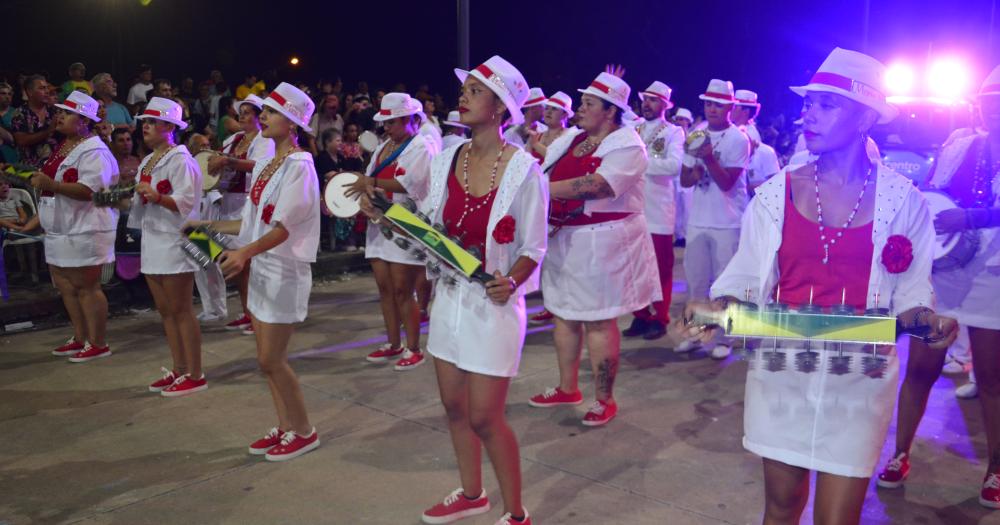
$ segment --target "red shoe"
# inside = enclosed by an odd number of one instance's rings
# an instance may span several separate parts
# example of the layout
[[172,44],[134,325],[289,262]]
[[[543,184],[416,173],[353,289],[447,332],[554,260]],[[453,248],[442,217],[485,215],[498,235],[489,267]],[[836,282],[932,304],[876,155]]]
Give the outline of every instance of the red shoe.
[[535,315],[529,318],[529,324],[543,324],[551,321],[555,316],[547,310],[543,309],[542,311]]
[[984,479],[983,485],[980,493],[979,502],[982,506],[993,509],[1000,509],[1000,473],[996,472],[989,472]]
[[400,356],[404,350],[403,348],[393,349],[390,344],[387,343],[378,348],[377,350],[365,356],[367,361],[377,363],[385,362]]
[[87,343],[84,348],[84,349],[78,352],[68,359],[71,363],[81,363],[105,357],[111,356],[110,346],[97,347]]
[[150,384],[148,388],[150,392],[160,392],[174,383],[178,376],[172,371],[162,367],[160,368],[164,373],[163,377]]
[[280,444],[285,432],[274,426],[264,437],[253,442],[249,447],[249,453],[252,455],[265,455],[272,448]]
[[225,325],[225,329],[231,331],[243,330],[253,325],[248,315],[244,313],[243,316],[236,319],[230,322]]
[[321,444],[318,435],[314,427],[309,436],[301,436],[292,431],[285,432],[282,436],[279,444],[273,447],[265,453],[265,458],[269,461],[284,461],[293,459],[317,448]]
[[160,394],[165,397],[181,397],[202,391],[207,390],[207,380],[203,374],[200,379],[193,379],[188,373],[178,377],[172,385],[162,390]]
[[244,335],[248,335],[252,336],[255,335],[255,331],[252,324],[247,326],[243,329],[241,333]]
[[908,453],[902,452],[890,460],[886,467],[878,476],[876,482],[879,487],[893,489],[902,486],[909,473],[910,467]]
[[568,394],[557,387],[547,389],[546,391],[529,399],[529,405],[540,408],[546,408],[564,405],[578,405],[583,402],[582,393],[579,391],[573,394]]
[[484,489],[476,499],[470,499],[465,496],[463,489],[459,488],[448,495],[442,502],[435,505],[424,512],[421,519],[426,524],[446,524],[464,518],[485,513],[490,510],[490,504]]
[[72,336],[65,344],[53,350],[52,355],[64,357],[67,356],[72,356],[84,349],[85,345],[76,340]]
[[582,421],[583,425],[592,427],[605,425],[609,422],[616,416],[618,409],[617,404],[613,401],[609,403],[603,401],[597,400],[589,408]]
[[499,521],[496,522],[495,525],[531,525],[532,522],[527,510],[522,507],[524,515],[522,521],[515,520],[509,512],[504,514]]
[[404,371],[413,369],[424,363],[426,359],[423,352],[406,349],[403,353],[401,358],[395,365],[394,369],[398,371]]

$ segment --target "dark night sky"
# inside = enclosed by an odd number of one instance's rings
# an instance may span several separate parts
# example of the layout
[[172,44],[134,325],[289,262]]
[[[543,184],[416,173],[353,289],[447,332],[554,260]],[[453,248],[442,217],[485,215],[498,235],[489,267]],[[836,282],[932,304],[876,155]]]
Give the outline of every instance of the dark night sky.
[[[123,85],[128,83],[138,63],[151,62],[156,76],[205,78],[212,67],[221,68],[232,85],[241,82],[245,72],[276,68],[283,80],[341,76],[351,88],[358,79],[367,79],[375,88],[404,80],[412,91],[422,81],[448,96],[458,89],[451,70],[456,64],[455,0],[315,2],[292,0],[153,0],[145,8],[136,0],[4,0],[0,13],[17,21],[5,24],[8,46],[0,68],[5,71],[48,71],[60,82],[69,63],[78,60],[88,65],[88,76],[109,69]],[[833,46],[862,49],[864,0],[741,2],[707,0],[677,1],[492,1],[472,0],[471,56],[474,64],[497,52],[519,67],[531,84],[576,95],[574,88],[584,87],[607,62],[621,62],[629,70],[626,79],[636,91],[657,78],[671,85],[679,105],[693,106],[710,77],[723,78],[760,93],[765,109],[797,112],[798,102],[785,86],[804,82]],[[901,56],[920,63],[930,50],[959,52],[977,66],[976,83],[1000,58],[1000,53],[988,45],[991,11],[997,0],[924,1],[902,0],[870,0],[869,53],[886,62]],[[293,53],[304,61],[297,72],[285,65]],[[1000,34],[994,30],[993,48],[1000,47]]]

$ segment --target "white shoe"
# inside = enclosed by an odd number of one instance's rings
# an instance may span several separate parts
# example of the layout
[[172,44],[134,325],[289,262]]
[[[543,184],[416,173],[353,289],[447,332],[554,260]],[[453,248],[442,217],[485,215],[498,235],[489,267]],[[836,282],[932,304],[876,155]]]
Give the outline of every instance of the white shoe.
[[674,352],[679,353],[685,353],[693,351],[699,349],[702,345],[701,339],[696,338],[694,339],[687,339],[683,341],[674,348]]
[[965,364],[948,356],[947,360],[942,369],[943,373],[948,374],[962,374],[967,373],[967,370]]
[[204,324],[211,323],[219,322],[225,318],[225,316],[220,315],[203,311],[196,316],[196,318],[199,322]]
[[960,399],[975,399],[978,395],[978,389],[977,384],[973,382],[969,382],[956,388],[955,393],[956,397]]
[[732,352],[732,347],[726,344],[720,343],[710,350],[709,354],[712,359],[721,360],[728,358]]

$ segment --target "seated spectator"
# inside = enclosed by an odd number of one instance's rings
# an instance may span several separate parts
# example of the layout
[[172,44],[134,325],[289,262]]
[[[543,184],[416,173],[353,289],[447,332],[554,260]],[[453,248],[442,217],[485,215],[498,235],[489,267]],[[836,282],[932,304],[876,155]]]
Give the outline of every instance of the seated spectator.
[[17,152],[16,145],[12,131],[12,122],[13,118],[18,111],[12,104],[13,96],[13,89],[11,85],[5,82],[0,82],[0,162],[11,164],[18,162],[19,158]]
[[103,103],[107,116],[102,122],[106,122],[117,128],[122,127],[131,129],[135,127],[134,119],[126,107],[114,99],[117,97],[117,85],[109,73],[99,73],[93,77],[92,82],[94,93],[94,98]]
[[[4,230],[17,233],[30,233],[24,226],[30,218],[28,214],[28,204],[12,195],[10,183],[5,178],[0,178],[0,230]],[[38,270],[38,259],[36,243],[16,245],[16,254],[21,272],[29,272],[33,283],[39,283]]]
[[149,92],[153,89],[152,78],[152,67],[144,64],[139,67],[138,80],[134,85],[132,85],[127,96],[126,103],[130,108],[132,114],[135,114],[144,107],[148,99]]
[[248,95],[252,94],[259,97],[265,91],[266,87],[262,81],[258,80],[256,75],[251,73],[245,77],[245,82],[237,88],[235,96],[236,100],[244,100]]
[[11,130],[18,148],[18,154],[21,162],[36,168],[40,168],[58,144],[55,134],[55,115],[53,105],[54,101],[49,83],[43,75],[31,75],[25,79],[24,87],[27,103],[13,116]]
[[58,99],[61,103],[73,90],[79,90],[89,95],[93,94],[93,86],[85,79],[86,71],[84,64],[77,62],[69,65],[69,80],[63,83],[61,87]]
[[137,156],[133,154],[133,141],[129,130],[122,128],[116,128],[111,135],[110,149],[118,163],[119,171],[119,183],[123,185],[135,184],[138,168],[141,161]]

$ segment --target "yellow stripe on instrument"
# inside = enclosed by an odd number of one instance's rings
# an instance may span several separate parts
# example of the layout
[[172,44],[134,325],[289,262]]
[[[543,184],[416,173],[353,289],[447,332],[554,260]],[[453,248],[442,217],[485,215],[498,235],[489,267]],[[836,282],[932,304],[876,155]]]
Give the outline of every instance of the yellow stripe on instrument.
[[400,227],[404,228],[416,238],[420,240],[443,257],[450,263],[467,276],[471,276],[479,269],[482,264],[480,260],[470,254],[443,234],[439,232],[401,205],[392,205],[384,215]]
[[213,261],[226,249],[213,240],[203,231],[195,229],[187,237],[200,248],[204,252],[209,255],[210,259]]
[[894,344],[896,340],[896,318],[884,316],[861,316],[805,313],[795,312],[760,311],[732,303],[726,310],[724,325],[728,335],[751,337],[769,337],[783,339],[794,339],[871,344]]

